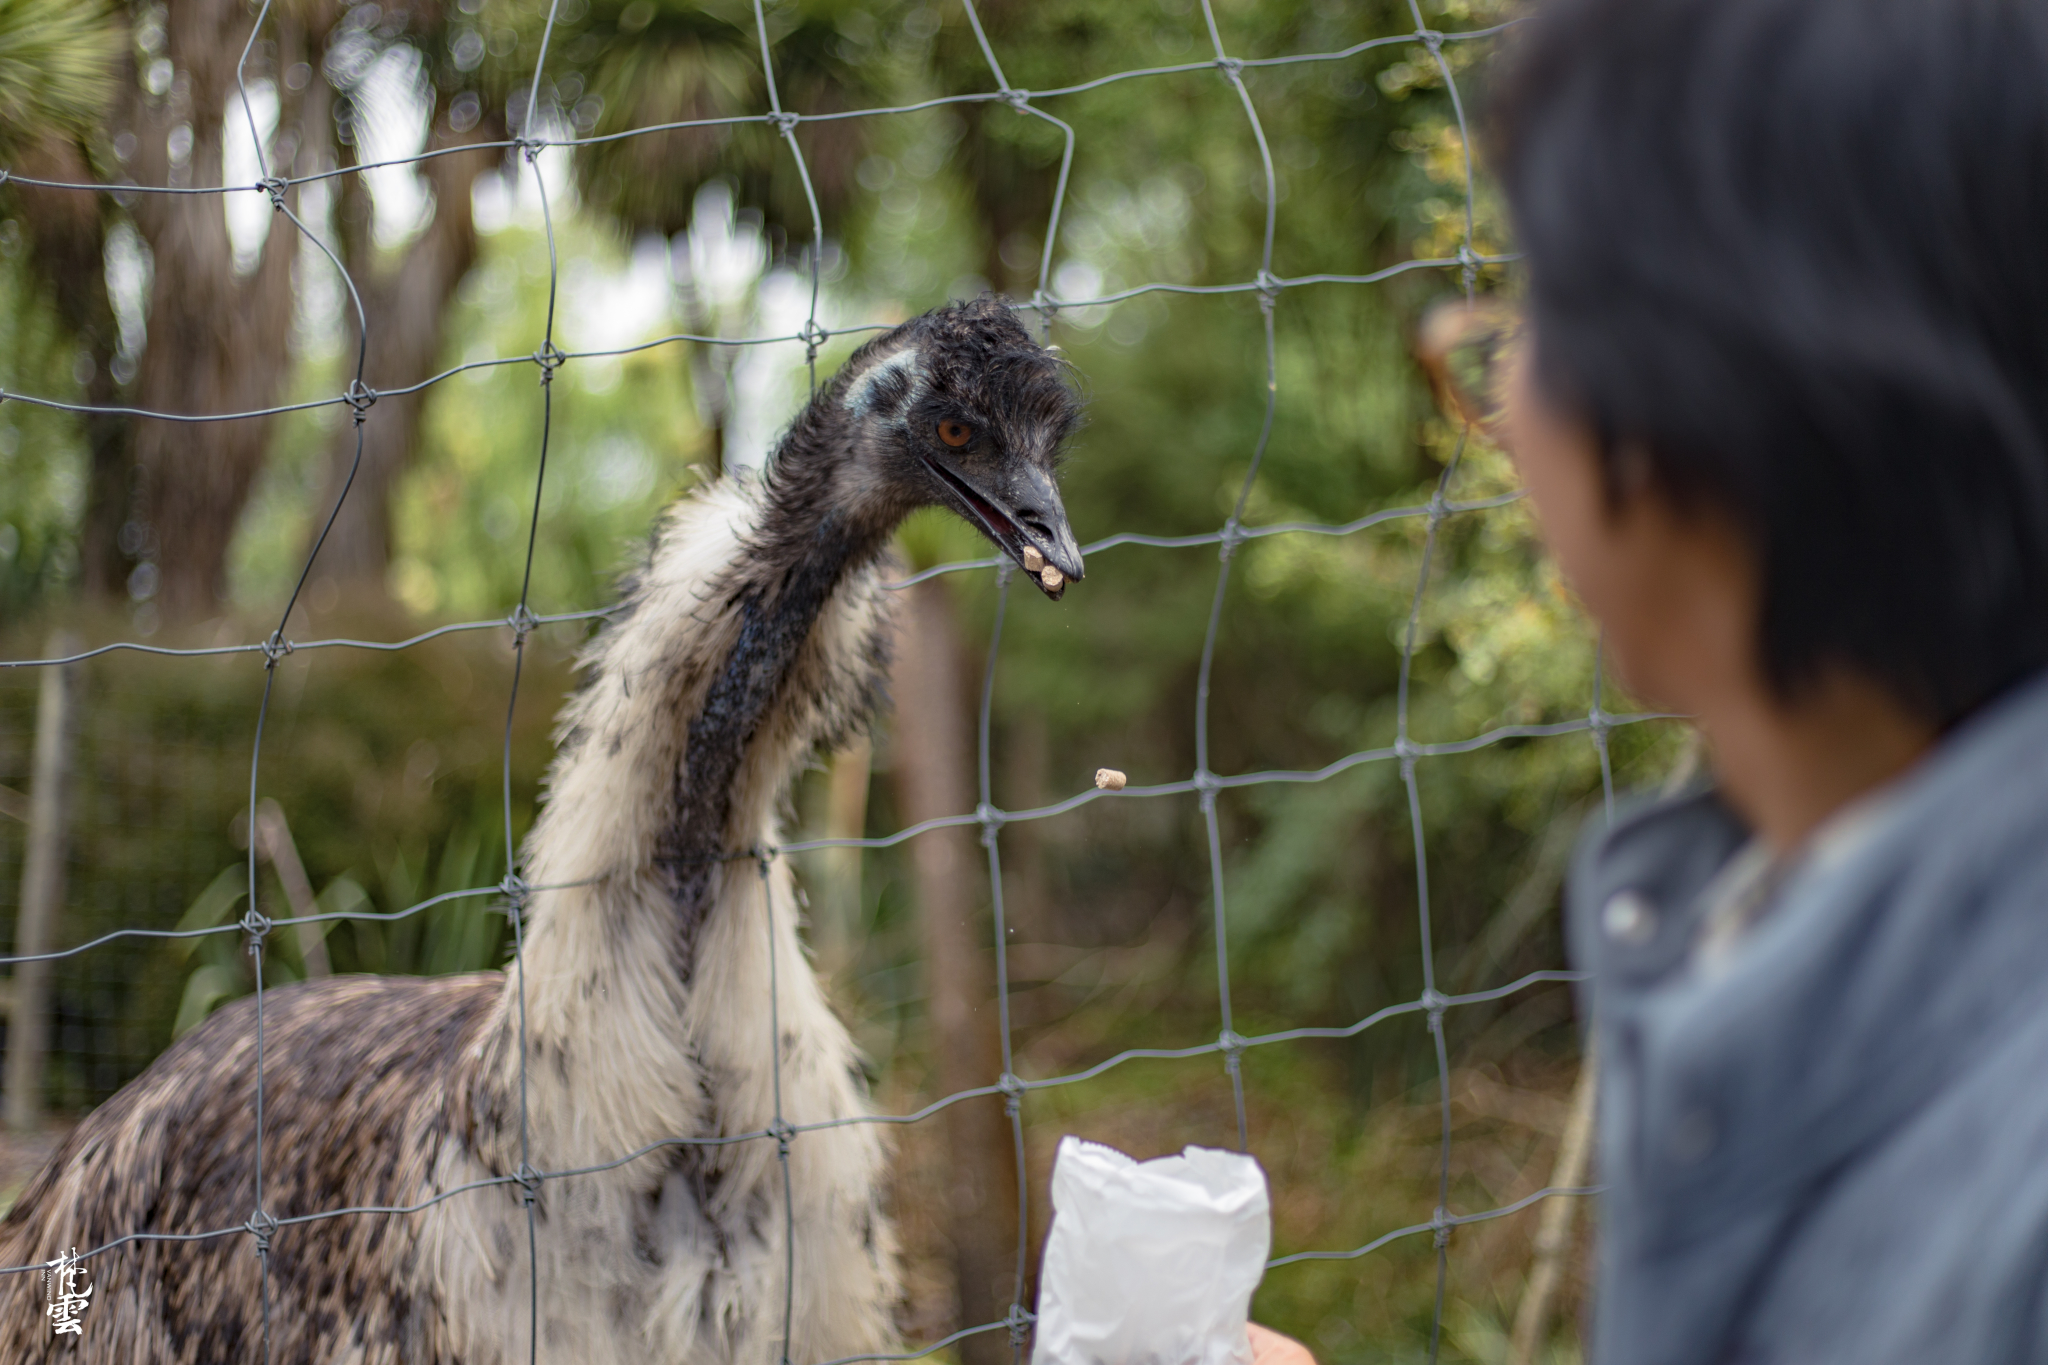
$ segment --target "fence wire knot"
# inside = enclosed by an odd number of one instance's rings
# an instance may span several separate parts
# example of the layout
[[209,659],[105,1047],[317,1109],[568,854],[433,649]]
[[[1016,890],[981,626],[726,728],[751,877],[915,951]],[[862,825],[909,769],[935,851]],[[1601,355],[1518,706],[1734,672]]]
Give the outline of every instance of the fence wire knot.
[[540,624],[539,619],[530,609],[525,602],[520,602],[506,619],[506,623],[515,631],[515,648],[523,647],[532,631]]
[[548,143],[543,139],[528,137],[522,137],[514,141],[514,145],[518,148],[528,164],[535,164],[538,154],[547,147]]
[[274,211],[279,212],[285,211],[285,198],[288,182],[281,176],[270,176],[258,181],[256,187],[268,195]]
[[1279,278],[1268,269],[1261,267],[1254,276],[1261,309],[1270,312],[1284,286]]
[[787,111],[778,111],[766,115],[766,121],[787,137],[800,122],[800,115]]
[[1447,1246],[1451,1229],[1454,1225],[1448,1211],[1439,1205],[1435,1210],[1429,1226],[1433,1229],[1433,1247],[1440,1250]]
[[1012,108],[1021,111],[1027,107],[1031,96],[1029,91],[1011,88],[1003,90],[1000,100]]
[[260,648],[267,661],[267,666],[272,666],[294,651],[294,644],[283,636],[281,629],[274,632],[261,643]]
[[255,1238],[255,1250],[259,1258],[267,1258],[270,1252],[272,1239],[279,1227],[278,1221],[266,1211],[258,1208],[242,1227]]
[[1249,538],[1240,522],[1234,514],[1226,522],[1219,535],[1219,559],[1227,563],[1234,555],[1239,545]]
[[778,1116],[773,1121],[767,1131],[776,1141],[779,1158],[787,1160],[792,1140],[796,1135],[796,1130],[782,1118]]
[[1429,52],[1434,56],[1440,57],[1445,37],[1443,32],[1427,28],[1423,28],[1416,33],[1418,38]]
[[829,331],[817,323],[816,318],[807,318],[797,336],[806,344],[807,363],[814,362],[819,349],[831,335]]
[[569,357],[549,338],[531,357],[541,370],[541,385],[547,385],[551,383],[555,372]]
[[517,872],[508,872],[499,885],[499,889],[506,899],[509,907],[515,914],[523,911],[529,898],[531,888]]
[[252,953],[259,952],[264,939],[273,926],[273,921],[253,906],[238,920],[238,925],[248,937],[248,950]]
[[520,1197],[522,1204],[530,1207],[536,1202],[543,1180],[541,1173],[523,1160],[512,1175],[513,1180],[520,1188]]
[[1035,1314],[1021,1304],[1013,1302],[1004,1321],[1008,1329],[1009,1341],[1013,1348],[1021,1347],[1035,1322]]
[[981,841],[985,847],[992,846],[995,842],[1002,827],[1007,821],[1006,813],[995,807],[986,803],[977,804],[975,815],[982,828]]
[[378,393],[357,378],[351,381],[344,395],[344,401],[352,410],[354,422],[359,426],[365,421],[368,410],[374,405],[378,398]]
[[1241,1066],[1241,1058],[1248,1046],[1247,1040],[1233,1030],[1226,1027],[1219,1035],[1218,1046],[1223,1056],[1227,1072],[1235,1077]]
[[1215,65],[1231,80],[1235,82],[1240,80],[1244,64],[1241,59],[1229,57],[1222,57],[1215,60]]

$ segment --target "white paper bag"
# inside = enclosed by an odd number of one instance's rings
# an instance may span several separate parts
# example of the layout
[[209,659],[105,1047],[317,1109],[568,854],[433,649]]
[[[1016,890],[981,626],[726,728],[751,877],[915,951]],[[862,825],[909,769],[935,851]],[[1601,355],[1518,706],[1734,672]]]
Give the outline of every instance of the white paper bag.
[[1263,1171],[1250,1156],[1190,1146],[1178,1156],[1138,1162],[1108,1147],[1067,1135],[1059,1146],[1052,1178],[1053,1217],[1043,1260],[1032,1365],[1251,1365],[1246,1326],[1250,1299],[1263,1274],[1271,1243],[1269,1198]]

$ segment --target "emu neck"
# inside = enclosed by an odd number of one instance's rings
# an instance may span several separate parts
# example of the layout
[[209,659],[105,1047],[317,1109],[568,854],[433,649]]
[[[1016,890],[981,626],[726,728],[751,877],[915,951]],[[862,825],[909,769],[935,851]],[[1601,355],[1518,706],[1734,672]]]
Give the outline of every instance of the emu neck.
[[781,445],[763,484],[759,520],[744,534],[738,554],[714,588],[712,601],[727,622],[731,643],[710,665],[708,687],[686,726],[682,757],[675,769],[671,819],[659,842],[656,858],[667,870],[685,941],[693,942],[719,866],[749,853],[753,831],[747,819],[735,820],[735,795],[748,754],[777,705],[791,704],[791,675],[827,602],[851,571],[868,566],[878,556],[897,518],[874,515],[848,487],[852,450],[843,415],[828,392],[805,407]]
[[[526,878],[536,887],[525,948],[527,1070],[518,1068],[518,1002],[508,982],[494,1074],[504,1095],[531,1084],[537,1148],[568,1164],[612,1156],[677,1132],[748,1130],[773,1118],[753,1111],[766,1091],[737,1095],[726,1080],[760,1061],[759,1011],[771,977],[763,910],[783,965],[779,995],[789,1010],[824,1009],[816,982],[802,969],[795,890],[785,861],[772,862],[766,882],[748,852],[779,840],[774,814],[801,759],[867,723],[886,677],[890,597],[876,568],[888,528],[832,494],[847,465],[827,443],[785,448],[766,482],[726,478],[689,494],[666,514],[647,566],[583,661],[589,683],[564,708],[545,804],[527,845]],[[790,441],[817,430],[800,422]]]
[[781,690],[823,606],[852,565],[872,559],[878,547],[832,512],[806,516],[809,508],[785,509],[771,501],[766,522],[746,562],[736,565],[726,607],[738,620],[737,636],[713,677],[700,710],[688,723],[683,762],[677,770],[673,826],[661,856],[675,864],[682,880],[701,884],[713,862],[749,851],[725,846],[732,810],[733,786],[747,748]]

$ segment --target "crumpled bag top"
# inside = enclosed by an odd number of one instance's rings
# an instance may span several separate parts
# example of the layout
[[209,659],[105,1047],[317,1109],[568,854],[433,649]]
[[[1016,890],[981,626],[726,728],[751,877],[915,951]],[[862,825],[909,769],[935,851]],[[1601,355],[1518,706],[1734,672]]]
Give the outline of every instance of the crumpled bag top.
[[1256,1160],[1246,1155],[1190,1146],[1181,1155],[1140,1162],[1103,1145],[1068,1136],[1059,1146],[1052,1181],[1053,1218],[1043,1261],[1032,1365],[1250,1365],[1246,1328],[1250,1299],[1262,1277],[1270,1248],[1270,1207],[1265,1177]]

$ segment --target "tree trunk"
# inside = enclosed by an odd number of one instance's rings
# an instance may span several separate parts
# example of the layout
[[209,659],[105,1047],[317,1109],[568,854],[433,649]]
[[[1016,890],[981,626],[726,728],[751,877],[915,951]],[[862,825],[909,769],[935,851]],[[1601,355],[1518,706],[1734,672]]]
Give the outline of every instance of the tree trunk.
[[[376,390],[414,385],[440,367],[448,307],[478,253],[471,194],[476,180],[500,160],[495,149],[436,156],[419,167],[435,203],[433,216],[392,269],[375,269],[369,197],[358,176],[339,179],[342,253],[360,292],[369,328],[364,383]],[[383,601],[392,549],[392,494],[417,455],[427,391],[378,398],[362,428],[361,464],[357,467],[354,423],[339,425],[329,449],[326,485],[308,535],[317,536],[345,486],[349,489],[317,561],[314,575],[351,594]],[[466,134],[454,134],[437,108],[429,150],[502,138],[497,121],[486,118]],[[358,335],[350,316],[350,344]]]
[[[70,666],[46,667],[40,682],[28,829],[13,953],[30,958],[52,951],[64,893],[66,835],[65,802],[73,725],[69,694],[76,670]],[[16,1132],[35,1132],[41,1125],[45,1051],[49,1033],[47,989],[51,966],[49,960],[26,960],[15,965],[9,1004],[4,1103],[6,1125]],[[75,637],[60,631],[51,638],[48,648],[53,657],[75,652],[79,644]]]
[[[155,259],[147,343],[135,385],[136,406],[177,414],[259,410],[280,402],[289,373],[288,345],[293,313],[292,269],[301,236],[281,214],[275,218],[256,265],[245,278],[236,274],[220,196],[135,194],[130,210]],[[272,417],[198,423],[137,419],[133,426],[144,554],[158,565],[160,608],[171,619],[193,619],[211,613],[224,596],[232,535],[268,451]],[[129,171],[140,184],[220,185],[224,118],[231,106],[240,115],[234,75],[252,17],[238,0],[185,0],[168,11],[167,53],[178,73],[166,98],[141,102],[133,122],[138,144]],[[274,20],[278,68],[306,58],[305,34],[286,14]],[[280,85],[280,132],[296,127],[301,99]],[[325,144],[317,117],[305,122],[322,136],[279,136],[274,145],[296,144],[302,154]],[[188,157],[173,165],[167,145],[174,132],[191,143]],[[296,208],[296,189],[284,201]]]
[[[834,982],[850,969],[859,951],[863,911],[862,886],[863,849],[856,846],[824,849],[818,863],[823,874],[811,901],[811,945],[823,977]],[[872,742],[864,734],[835,755],[830,763],[825,838],[858,839],[864,835],[873,757]]]
[[[715,479],[727,469],[725,442],[729,421],[732,374],[736,348],[698,342],[689,346],[692,381],[699,421],[707,433],[711,460],[706,474]],[[717,334],[717,318],[706,304],[694,279],[679,291],[687,330],[703,337]]]
[[[992,1084],[1001,1072],[990,931],[983,912],[984,859],[970,827],[947,827],[920,835],[911,848],[925,962],[928,1016],[936,1087],[943,1095]],[[903,817],[911,823],[975,809],[971,713],[950,597],[945,582],[933,579],[908,590],[894,683],[897,711],[894,772]],[[1000,1096],[962,1101],[943,1110],[950,1160],[946,1189],[961,1326],[999,1321],[1008,1313],[1013,1289],[1017,1237],[1016,1170],[1011,1127]],[[959,1342],[964,1365],[1006,1365],[1012,1352],[1002,1335],[988,1332]]]
[[[1047,833],[1043,821],[1021,821],[1004,829],[1002,862],[1005,879],[1005,916],[1011,944],[1071,941],[1051,927],[1053,900],[1047,884]],[[1004,746],[1006,791],[997,795],[1011,809],[1031,809],[1051,804],[1049,772],[1051,741],[1043,713],[1034,712],[1017,719],[1008,729],[1009,742]]]

